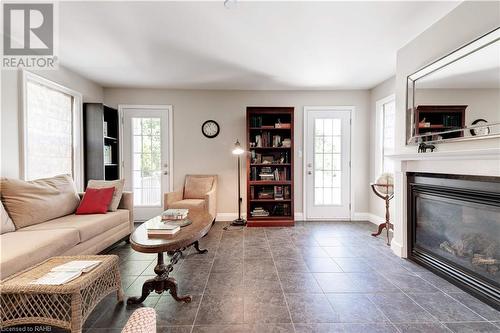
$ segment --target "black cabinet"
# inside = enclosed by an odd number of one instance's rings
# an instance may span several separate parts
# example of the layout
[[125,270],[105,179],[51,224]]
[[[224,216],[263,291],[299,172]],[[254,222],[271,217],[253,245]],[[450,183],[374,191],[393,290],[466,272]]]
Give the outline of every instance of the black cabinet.
[[84,149],[85,171],[85,185],[90,179],[109,180],[115,180],[120,178],[119,136],[119,128],[120,118],[117,110],[100,103],[84,103],[83,108],[84,132]]

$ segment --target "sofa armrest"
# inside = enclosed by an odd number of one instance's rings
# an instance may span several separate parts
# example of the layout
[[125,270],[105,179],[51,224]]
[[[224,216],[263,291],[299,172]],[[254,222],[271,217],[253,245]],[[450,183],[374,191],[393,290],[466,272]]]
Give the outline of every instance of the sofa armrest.
[[206,193],[204,198],[205,200],[205,204],[210,215],[211,215],[214,220],[216,219],[216,210],[217,206],[216,197],[216,188],[213,188],[213,189]]
[[129,211],[129,217],[130,227],[131,233],[134,229],[134,220],[133,209],[134,205],[133,200],[133,192],[127,191],[123,191],[122,196],[122,197],[119,204],[118,209],[125,209]]
[[181,191],[178,191],[174,192],[168,192],[164,194],[164,208],[165,210],[168,209],[171,204],[175,202],[180,201],[183,199],[183,192]]

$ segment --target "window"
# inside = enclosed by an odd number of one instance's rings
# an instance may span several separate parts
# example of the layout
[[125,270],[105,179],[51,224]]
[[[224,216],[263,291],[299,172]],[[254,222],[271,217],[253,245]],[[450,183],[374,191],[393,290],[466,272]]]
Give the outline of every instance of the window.
[[394,94],[377,102],[377,131],[378,141],[377,139],[378,146],[376,150],[376,157],[377,165],[376,176],[385,172],[394,172],[394,165],[392,160],[386,156],[393,154],[395,149],[395,101]]
[[80,115],[81,105],[81,95],[33,74],[24,72],[23,78],[24,88],[24,122],[23,127],[24,135],[23,146],[24,164],[24,179],[30,180],[64,174],[71,174],[79,190],[82,184],[81,165],[81,119]]

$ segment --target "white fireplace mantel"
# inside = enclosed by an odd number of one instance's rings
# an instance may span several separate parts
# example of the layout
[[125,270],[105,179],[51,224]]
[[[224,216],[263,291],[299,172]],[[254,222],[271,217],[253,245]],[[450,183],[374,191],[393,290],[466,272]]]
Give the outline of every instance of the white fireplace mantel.
[[395,206],[395,215],[393,220],[394,226],[394,236],[391,244],[391,248],[395,254],[402,257],[406,257],[407,245],[407,179],[406,172],[413,172],[439,173],[452,174],[483,175],[500,177],[500,147],[498,148],[490,148],[471,150],[441,151],[422,153],[400,153],[387,156],[394,160],[394,181],[395,185],[394,190],[395,194],[393,202]]
[[440,152],[440,151],[424,153],[407,153],[387,155],[386,157],[396,160],[403,161],[435,160],[500,160],[500,148],[486,148],[488,149],[466,150],[452,151],[448,151]]

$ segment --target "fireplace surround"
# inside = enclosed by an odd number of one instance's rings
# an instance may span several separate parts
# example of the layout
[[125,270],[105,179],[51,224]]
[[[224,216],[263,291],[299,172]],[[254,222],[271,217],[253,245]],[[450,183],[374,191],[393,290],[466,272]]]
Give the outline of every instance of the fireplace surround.
[[408,205],[408,258],[427,268],[463,289],[500,310],[500,177],[439,174],[431,173],[407,173]]

